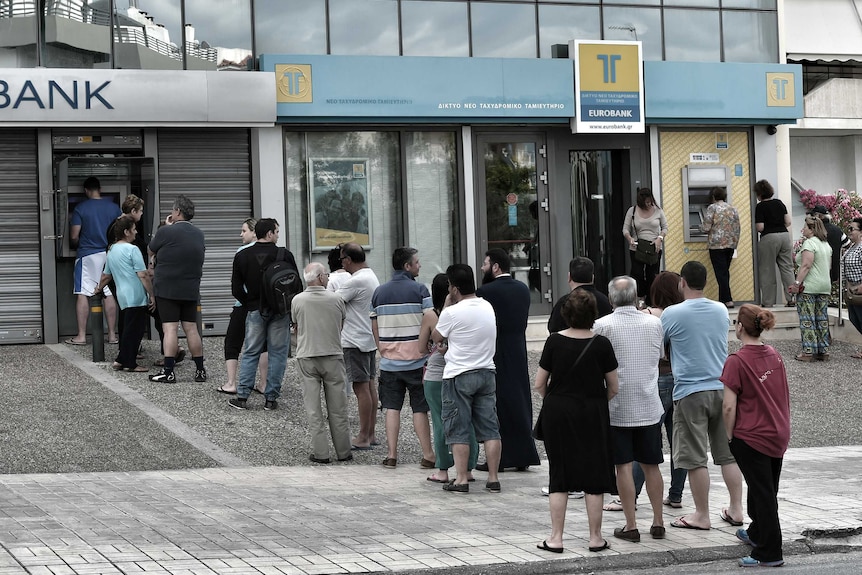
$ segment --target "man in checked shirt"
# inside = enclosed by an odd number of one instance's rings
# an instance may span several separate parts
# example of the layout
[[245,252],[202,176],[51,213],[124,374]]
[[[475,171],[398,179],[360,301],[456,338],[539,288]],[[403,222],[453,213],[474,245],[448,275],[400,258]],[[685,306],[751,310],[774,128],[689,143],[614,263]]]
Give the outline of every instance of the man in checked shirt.
[[630,276],[619,276],[608,284],[610,302],[614,312],[595,321],[593,332],[607,337],[611,342],[618,361],[619,393],[609,402],[610,420],[618,491],[626,521],[625,528],[615,528],[614,536],[627,541],[640,542],[640,535],[636,520],[636,498],[631,463],[636,460],[643,468],[647,492],[652,507],[653,515],[650,533],[653,539],[662,539],[665,535],[662,507],[663,481],[659,466],[663,461],[661,433],[661,420],[664,412],[658,389],[658,361],[664,354],[662,322],[658,317],[640,312],[637,308],[637,283]]

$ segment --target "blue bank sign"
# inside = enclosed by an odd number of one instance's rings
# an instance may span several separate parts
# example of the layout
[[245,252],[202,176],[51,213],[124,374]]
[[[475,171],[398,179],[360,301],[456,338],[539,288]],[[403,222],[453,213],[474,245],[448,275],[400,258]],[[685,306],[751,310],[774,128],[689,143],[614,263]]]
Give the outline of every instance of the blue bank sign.
[[280,121],[300,119],[311,121],[354,118],[372,118],[385,120],[439,121],[443,119],[484,119],[522,121],[537,120],[566,123],[574,115],[573,64],[568,60],[465,58],[261,55],[261,70],[275,72],[277,111]]

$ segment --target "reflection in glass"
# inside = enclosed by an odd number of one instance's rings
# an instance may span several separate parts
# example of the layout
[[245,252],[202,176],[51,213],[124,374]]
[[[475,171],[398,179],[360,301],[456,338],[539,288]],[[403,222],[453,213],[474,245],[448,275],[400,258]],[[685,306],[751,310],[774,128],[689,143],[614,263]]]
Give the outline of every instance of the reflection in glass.
[[777,9],[777,0],[723,0],[722,5],[723,8],[747,8],[752,9],[775,10]]
[[68,68],[111,68],[111,0],[44,0],[44,33],[42,49],[42,65],[47,67]]
[[662,60],[662,44],[661,15],[659,9],[645,8],[628,8],[604,7],[604,39],[609,40],[639,40],[643,42],[643,60]]
[[435,274],[444,272],[448,266],[461,260],[458,251],[460,244],[458,207],[456,138],[454,132],[407,132],[405,136],[406,171],[405,178],[406,205],[409,236],[406,243],[419,249],[421,265],[419,281],[430,284]]
[[664,13],[665,23],[665,59],[669,61],[704,61],[717,62],[721,61],[720,31],[719,24],[719,12],[714,10],[689,10],[665,9]]
[[724,39],[724,61],[729,62],[778,62],[778,35],[777,14],[773,12],[758,12],[722,11]]
[[186,55],[186,68],[192,70],[247,70],[252,57],[250,0],[185,0],[185,19],[184,36]]
[[532,303],[542,303],[539,240],[538,209],[536,183],[536,144],[532,142],[494,142],[484,144],[483,155],[487,236],[488,248],[501,248],[510,255],[512,276],[530,287]]
[[467,6],[466,2],[429,2],[403,1],[401,7],[402,35],[402,48],[404,56],[430,56],[463,57],[469,56],[469,47]]
[[0,0],[0,68],[33,67],[38,65],[36,58],[37,28],[38,24],[36,0]]
[[555,44],[565,44],[574,39],[601,39],[601,31],[599,7],[587,7],[539,5],[539,23],[540,55],[543,59],[551,57],[551,46]]
[[[372,222],[370,243],[372,247],[368,250],[367,261],[382,283],[389,280],[392,250],[402,244],[401,211],[397,190],[400,179],[400,158],[397,133],[377,132],[289,133],[285,133],[286,206],[288,215],[286,240],[301,266],[308,263],[311,251],[312,217],[310,213],[309,165],[316,161],[346,159],[367,159],[367,187],[371,212],[369,217]],[[327,248],[311,255],[313,260],[326,263]]]
[[656,6],[661,5],[661,0],[604,0],[604,5],[615,4],[638,5],[649,5]]
[[330,30],[330,53],[349,55],[399,55],[398,6],[396,0],[365,0],[361,2],[354,0],[329,0]]
[[162,0],[116,0],[117,10],[114,40],[115,62],[117,68],[146,69],[182,69],[182,54],[179,44],[181,40],[181,13],[179,3],[166,2]]
[[719,7],[719,0],[664,0],[664,6],[673,6],[696,7],[712,7],[716,8]]
[[[255,48],[257,54],[326,54],[326,25],[325,0],[255,0]],[[286,26],[285,22],[294,22],[298,24]]]
[[536,45],[535,5],[517,4],[479,3],[473,2],[471,6],[473,57],[535,58],[537,54]]

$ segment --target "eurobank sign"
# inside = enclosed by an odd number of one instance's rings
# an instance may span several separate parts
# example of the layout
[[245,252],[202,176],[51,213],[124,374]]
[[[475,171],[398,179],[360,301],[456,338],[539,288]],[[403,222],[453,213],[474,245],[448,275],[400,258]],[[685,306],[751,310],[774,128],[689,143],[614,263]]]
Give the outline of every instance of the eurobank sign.
[[269,96],[274,88],[274,74],[262,72],[153,71],[135,70],[29,69],[0,69],[0,123],[7,125],[30,126],[54,126],[62,124],[129,126],[191,126],[195,125],[250,126],[272,126],[275,121],[275,104]]
[[271,95],[277,103],[279,122],[294,122],[298,119],[313,122],[366,118],[378,121],[460,121],[471,121],[568,123],[574,113],[573,66],[569,59],[451,58],[423,57],[274,55],[265,54],[260,57],[260,69],[274,72],[276,85]]

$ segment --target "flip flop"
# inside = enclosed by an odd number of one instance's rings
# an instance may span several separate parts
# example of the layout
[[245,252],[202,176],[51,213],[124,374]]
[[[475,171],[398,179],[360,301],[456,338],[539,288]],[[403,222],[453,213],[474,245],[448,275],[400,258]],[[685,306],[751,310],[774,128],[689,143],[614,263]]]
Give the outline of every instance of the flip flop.
[[370,445],[368,446],[361,446],[351,445],[351,450],[358,451],[369,451],[373,449]]
[[[548,546],[545,540],[541,543],[536,546],[539,550],[540,549],[554,553],[558,553],[559,554],[563,553],[564,549],[563,547],[557,548]],[[604,543],[607,545],[607,542]]]
[[721,510],[720,516],[722,520],[728,523],[733,526],[737,526],[738,527],[743,525],[743,521],[738,521],[732,518],[728,513],[726,508]]
[[105,343],[113,345],[117,345],[119,342],[118,338],[117,340],[109,340],[105,342]]
[[710,530],[710,528],[701,527],[688,523],[685,517],[681,517],[671,522],[671,526],[677,528],[696,530]]
[[862,359],[862,350],[850,355],[851,358],[860,359]]
[[224,394],[232,395],[236,395],[236,391],[232,391],[224,390],[221,386],[215,390],[218,392]]
[[603,545],[595,547],[588,547],[589,551],[592,552],[600,552],[607,549],[610,549],[610,546],[606,539],[605,541],[604,539]]
[[430,482],[439,483],[449,483],[449,480],[443,480],[436,477],[432,475],[427,477],[426,480]]
[[88,345],[86,341],[82,342],[81,342],[73,340],[75,339],[70,338],[63,342],[69,345],[82,346]]
[[113,362],[111,368],[116,371],[120,371],[124,369],[123,365],[121,363],[117,362]]

